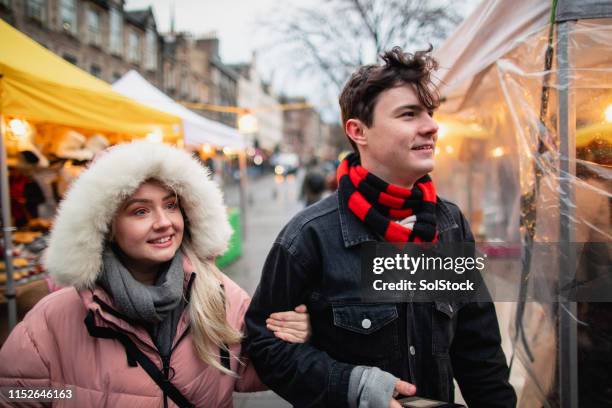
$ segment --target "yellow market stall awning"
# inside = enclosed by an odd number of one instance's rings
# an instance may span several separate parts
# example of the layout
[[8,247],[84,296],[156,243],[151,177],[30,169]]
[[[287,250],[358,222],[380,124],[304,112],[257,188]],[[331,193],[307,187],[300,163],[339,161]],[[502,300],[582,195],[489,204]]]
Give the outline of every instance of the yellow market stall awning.
[[[113,91],[111,86],[85,72],[52,53],[0,19],[0,117],[12,117],[42,124],[51,124],[63,127],[89,130],[109,134],[121,135],[127,139],[153,134],[169,141],[182,137],[181,118],[145,106]],[[16,325],[16,295],[13,276],[11,223],[7,160],[4,135],[0,123],[0,198],[2,213],[2,235],[6,252],[4,256],[7,280],[4,291],[8,305],[9,329]]]
[[123,96],[113,90],[111,86],[59,57],[0,19],[0,111],[2,115],[12,116],[39,122],[48,122],[70,127],[90,129],[102,132],[113,132],[141,136],[151,132],[161,133],[167,137],[173,138],[181,134],[180,118],[155,110]]

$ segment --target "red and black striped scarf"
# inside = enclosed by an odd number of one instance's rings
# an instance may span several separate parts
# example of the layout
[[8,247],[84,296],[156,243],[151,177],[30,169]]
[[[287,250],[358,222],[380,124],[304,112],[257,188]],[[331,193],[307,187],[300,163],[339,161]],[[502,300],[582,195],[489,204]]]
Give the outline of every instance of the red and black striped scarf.
[[[434,184],[428,175],[423,176],[414,185],[412,189],[403,188],[386,182],[369,172],[360,165],[358,156],[351,152],[340,164],[337,170],[338,193],[342,194],[350,210],[371,229],[389,242],[397,243],[414,242],[436,242],[438,238],[436,223],[435,210],[437,200]],[[405,219],[413,214],[417,217],[412,230],[394,221]]]

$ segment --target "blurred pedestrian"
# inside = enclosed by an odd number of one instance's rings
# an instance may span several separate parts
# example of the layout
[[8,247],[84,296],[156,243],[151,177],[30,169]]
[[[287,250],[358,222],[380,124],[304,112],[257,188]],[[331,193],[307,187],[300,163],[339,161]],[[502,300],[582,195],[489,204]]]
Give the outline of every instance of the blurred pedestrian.
[[[221,193],[204,168],[186,152],[162,145],[137,142],[115,147],[99,158],[75,182],[62,203],[51,234],[46,263],[55,282],[66,287],[43,298],[13,331],[0,351],[0,387],[70,387],[72,399],[54,401],[63,406],[100,407],[168,406],[169,400],[179,406],[232,407],[232,391],[258,391],[264,388],[241,349],[243,317],[249,303],[248,295],[215,267],[214,258],[226,250],[231,233]],[[304,306],[298,306],[299,312],[276,313],[273,318],[289,321],[292,329],[275,328],[278,338],[299,342],[305,341],[309,328]]]
[[316,159],[314,159],[308,164],[302,185],[300,197],[304,202],[306,207],[315,203],[321,199],[326,189],[326,180],[322,171],[318,168]]

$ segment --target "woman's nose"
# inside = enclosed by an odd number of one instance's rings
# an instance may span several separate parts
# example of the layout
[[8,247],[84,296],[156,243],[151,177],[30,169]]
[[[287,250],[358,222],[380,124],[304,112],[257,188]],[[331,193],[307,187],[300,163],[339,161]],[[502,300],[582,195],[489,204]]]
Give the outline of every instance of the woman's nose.
[[156,212],[156,218],[155,222],[153,226],[156,229],[164,229],[170,227],[172,224],[169,218],[165,212],[161,210],[160,210]]

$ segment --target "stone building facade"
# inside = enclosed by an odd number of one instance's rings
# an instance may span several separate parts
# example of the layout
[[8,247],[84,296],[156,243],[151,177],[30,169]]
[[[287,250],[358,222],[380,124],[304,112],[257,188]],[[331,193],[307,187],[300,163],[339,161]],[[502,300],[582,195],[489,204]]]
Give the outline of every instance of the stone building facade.
[[[220,57],[219,50],[219,38],[200,38],[196,40],[196,47],[208,56],[208,73],[207,77],[208,89],[206,100],[208,104],[223,106],[238,106],[238,73],[229,66],[223,63]],[[210,110],[203,110],[199,112],[207,117],[233,127],[237,127],[237,115],[233,112],[221,112]]]
[[0,0],[0,17],[53,52],[97,77],[111,84],[131,69],[135,69],[156,86],[160,86],[162,81],[161,58],[162,39],[157,30],[152,10],[124,11],[124,0]]
[[[283,146],[285,150],[295,152],[299,156],[302,163],[307,163],[311,159],[317,155],[317,147],[322,145],[324,140],[324,135],[322,129],[323,123],[317,111],[313,109],[296,109],[294,110],[286,110],[283,114]],[[301,97],[281,97],[282,104],[302,104],[307,102],[305,98]]]
[[251,61],[247,63],[230,65],[230,67],[239,74],[238,87],[238,106],[251,110],[257,121],[257,128],[254,133],[246,135],[250,145],[272,151],[282,144],[283,128],[283,114],[277,97],[273,92],[271,88],[259,75],[257,67],[257,59],[255,54],[253,54]]

